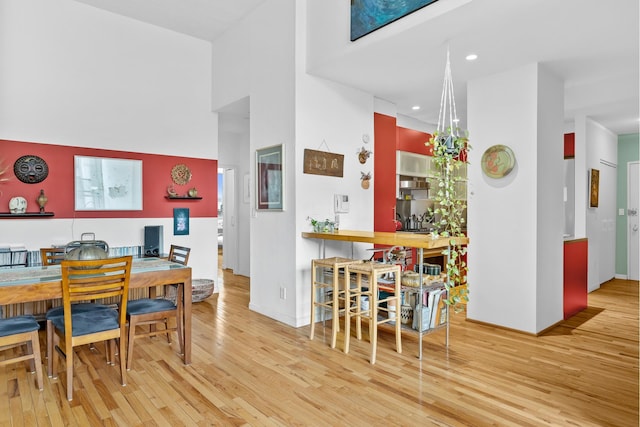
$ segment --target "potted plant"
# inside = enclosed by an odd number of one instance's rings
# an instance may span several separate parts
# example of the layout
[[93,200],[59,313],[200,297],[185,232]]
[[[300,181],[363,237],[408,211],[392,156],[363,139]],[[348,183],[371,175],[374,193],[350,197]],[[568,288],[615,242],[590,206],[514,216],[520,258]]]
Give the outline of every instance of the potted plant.
[[455,237],[466,237],[464,233],[465,222],[466,198],[459,194],[458,189],[466,179],[461,172],[465,170],[467,163],[467,152],[470,148],[467,135],[461,136],[458,129],[447,128],[444,132],[436,131],[427,143],[433,150],[433,178],[435,182],[434,207],[429,213],[435,218],[433,234],[435,238],[441,237],[450,238],[449,245],[443,252],[446,257],[447,280],[445,284],[449,296],[446,303],[458,310],[468,301],[467,266],[464,256],[467,251],[466,245],[462,245]]

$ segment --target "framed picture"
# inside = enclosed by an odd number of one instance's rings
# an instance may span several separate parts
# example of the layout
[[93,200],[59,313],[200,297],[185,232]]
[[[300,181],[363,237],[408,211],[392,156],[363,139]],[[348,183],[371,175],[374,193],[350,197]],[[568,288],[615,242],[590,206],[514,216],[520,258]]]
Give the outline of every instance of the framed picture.
[[307,149],[304,149],[304,160],[303,173],[309,174],[324,175],[338,177],[343,177],[343,173],[344,155],[333,153]]
[[189,208],[174,208],[173,212],[174,226],[173,235],[189,235]]
[[284,146],[281,144],[256,150],[256,210],[262,210],[280,211],[284,210]]
[[429,0],[389,1],[383,2],[359,0],[351,0],[351,42],[390,23],[399,19],[438,0]]
[[76,155],[74,159],[74,179],[75,211],[142,210],[142,161],[129,159],[89,157]]
[[599,170],[595,169],[591,169],[590,174],[590,200],[589,207],[598,207],[599,191]]

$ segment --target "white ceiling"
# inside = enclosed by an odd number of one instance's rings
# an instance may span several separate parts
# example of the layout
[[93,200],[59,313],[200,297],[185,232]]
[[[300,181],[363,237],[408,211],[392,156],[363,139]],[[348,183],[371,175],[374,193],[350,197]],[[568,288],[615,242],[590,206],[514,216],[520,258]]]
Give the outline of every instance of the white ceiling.
[[[451,52],[451,63],[458,114],[464,127],[467,81],[537,62],[565,80],[565,120],[569,128],[575,116],[583,115],[591,118],[618,134],[637,133],[639,129],[640,108],[639,57],[639,0],[561,0],[472,0],[465,4],[432,20],[427,20],[401,33],[382,38],[373,34],[355,41],[351,53],[309,70],[313,74],[360,89],[397,105],[398,113],[432,124],[437,122],[447,45]],[[209,41],[213,40],[248,14],[265,0],[76,0],[109,11]],[[475,62],[465,61],[463,57],[472,52],[480,56]],[[377,31],[392,34],[394,23]],[[428,16],[429,6],[413,14]],[[423,107],[418,113],[410,110],[415,103]]]

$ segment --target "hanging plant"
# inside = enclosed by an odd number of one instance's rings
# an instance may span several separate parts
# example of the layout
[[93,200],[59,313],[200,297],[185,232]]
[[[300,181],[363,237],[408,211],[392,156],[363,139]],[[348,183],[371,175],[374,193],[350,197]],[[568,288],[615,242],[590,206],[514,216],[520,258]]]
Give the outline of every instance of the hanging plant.
[[466,174],[462,174],[468,163],[467,153],[470,148],[467,133],[462,134],[457,125],[458,120],[456,112],[449,57],[448,51],[438,126],[432,137],[425,145],[432,147],[434,168],[433,177],[436,183],[434,196],[434,208],[429,210],[429,214],[435,218],[433,235],[437,238],[442,237],[449,238],[449,245],[443,252],[446,258],[447,279],[445,283],[448,293],[447,303],[457,311],[462,311],[462,305],[468,302],[467,264],[464,257],[467,251],[466,245],[461,244],[459,237],[466,237],[464,232],[465,226],[466,195],[459,194],[458,188],[463,187]]

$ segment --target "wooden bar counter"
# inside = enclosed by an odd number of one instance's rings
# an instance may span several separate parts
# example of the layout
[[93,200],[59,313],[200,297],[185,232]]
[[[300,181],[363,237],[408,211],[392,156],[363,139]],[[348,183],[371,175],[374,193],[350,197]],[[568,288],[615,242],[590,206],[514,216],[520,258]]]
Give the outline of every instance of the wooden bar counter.
[[[332,232],[302,232],[302,237],[309,238],[318,239],[320,243],[319,251],[321,259],[325,257],[325,250],[324,245],[327,240],[350,242],[352,243],[352,259],[353,257],[353,243],[370,243],[376,245],[399,246],[411,248],[416,248],[418,252],[419,275],[419,283],[422,283],[423,265],[425,253],[432,255],[440,253],[451,244],[457,244],[466,245],[470,240],[466,237],[443,237],[433,238],[432,234],[384,232],[349,230],[341,230]],[[423,333],[421,329],[420,331],[415,331],[418,335],[418,358],[422,360],[422,339]],[[448,313],[447,308],[446,337],[446,345],[448,345],[449,328]],[[422,295],[423,289],[421,285],[418,292]]]
[[435,239],[429,234],[407,233],[385,232],[350,230],[340,230],[333,232],[302,232],[302,237],[329,240],[368,243],[393,246],[402,246],[423,249],[431,249],[446,248],[451,241],[461,244],[468,244],[469,239],[465,237],[451,237],[453,238],[441,237]]

